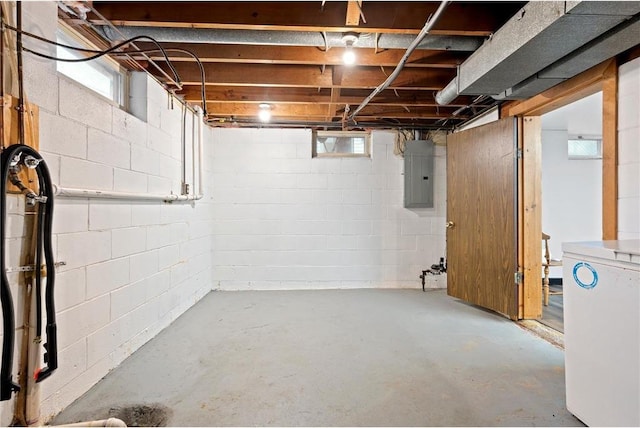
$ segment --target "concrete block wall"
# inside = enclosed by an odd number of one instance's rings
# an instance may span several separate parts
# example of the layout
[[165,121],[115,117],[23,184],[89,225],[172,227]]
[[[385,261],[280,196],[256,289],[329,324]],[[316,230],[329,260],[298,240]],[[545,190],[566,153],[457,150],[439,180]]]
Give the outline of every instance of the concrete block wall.
[[[212,207],[208,198],[192,203],[174,203],[60,198],[56,199],[54,218],[54,251],[56,261],[67,262],[57,270],[56,299],[58,330],[59,368],[55,374],[41,384],[42,415],[44,422],[69,404],[211,290],[212,277],[211,252]],[[159,194],[180,193],[181,110],[179,102],[171,110],[166,93],[153,79],[143,79],[147,96],[147,122],[138,119],[102,97],[56,72],[55,63],[37,59],[25,54],[25,90],[29,100],[40,106],[40,150],[49,166],[54,184],[67,187]],[[53,40],[57,26],[57,7],[55,2],[24,2],[26,29]],[[26,232],[23,198],[9,197],[9,218],[8,267],[18,266]],[[18,325],[23,324],[21,303],[24,287],[19,285],[21,277],[14,273],[11,277]],[[205,131],[205,192],[209,191],[211,173],[210,129]],[[12,400],[0,406],[0,424],[7,425],[11,419],[14,404]],[[20,345],[20,330],[16,336],[16,374]],[[192,116],[189,112],[187,125],[191,126]]]
[[[374,131],[372,137],[372,158],[311,158],[311,132],[306,130],[246,129],[214,129],[213,147],[214,153],[213,210],[213,240],[214,288],[226,290],[261,289],[303,289],[369,287],[421,287],[419,273],[435,262],[445,253],[445,147],[436,147],[435,208],[418,212],[403,208],[403,159],[393,155],[395,133]],[[444,277],[430,277],[429,287],[445,286]]]
[[618,159],[618,235],[619,239],[640,239],[640,58],[638,58],[619,67],[618,106],[619,110],[618,127],[618,142],[619,146]]

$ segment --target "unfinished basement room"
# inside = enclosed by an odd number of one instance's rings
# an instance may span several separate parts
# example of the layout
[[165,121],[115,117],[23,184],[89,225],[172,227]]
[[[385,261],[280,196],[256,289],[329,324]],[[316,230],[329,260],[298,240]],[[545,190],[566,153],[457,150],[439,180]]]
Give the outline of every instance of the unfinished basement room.
[[1,278],[0,426],[640,426],[640,1],[0,1]]

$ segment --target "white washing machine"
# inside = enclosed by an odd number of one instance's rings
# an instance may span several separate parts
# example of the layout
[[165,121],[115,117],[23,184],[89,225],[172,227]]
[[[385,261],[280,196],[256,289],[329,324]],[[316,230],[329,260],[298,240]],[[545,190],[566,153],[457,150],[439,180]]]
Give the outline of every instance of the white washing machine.
[[571,243],[563,243],[564,338],[565,344],[566,400],[567,409],[584,423],[590,426],[640,426],[640,240],[623,240]]

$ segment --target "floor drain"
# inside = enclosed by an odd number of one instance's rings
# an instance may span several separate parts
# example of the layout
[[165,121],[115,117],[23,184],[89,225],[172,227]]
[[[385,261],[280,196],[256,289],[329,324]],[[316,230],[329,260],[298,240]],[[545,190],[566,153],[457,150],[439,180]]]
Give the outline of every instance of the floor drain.
[[158,404],[147,404],[143,405],[137,405],[113,407],[109,409],[108,417],[112,417],[120,419],[129,427],[139,427],[143,426],[152,427],[157,427],[166,426],[171,413],[168,407]]

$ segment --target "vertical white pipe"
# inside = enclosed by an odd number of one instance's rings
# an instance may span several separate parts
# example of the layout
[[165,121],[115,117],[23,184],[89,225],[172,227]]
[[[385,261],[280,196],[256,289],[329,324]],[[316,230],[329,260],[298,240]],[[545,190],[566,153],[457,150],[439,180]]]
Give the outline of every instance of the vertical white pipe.
[[199,144],[198,152],[198,189],[196,195],[203,195],[203,173],[204,143],[204,129],[205,125],[204,120],[204,114],[203,109],[196,105],[195,110],[198,115],[198,146]]
[[192,175],[192,179],[191,184],[192,188],[191,190],[192,194],[197,194],[196,181],[196,150],[197,152],[196,141],[197,135],[198,133],[196,129],[196,113],[190,114],[191,118],[191,145]]

